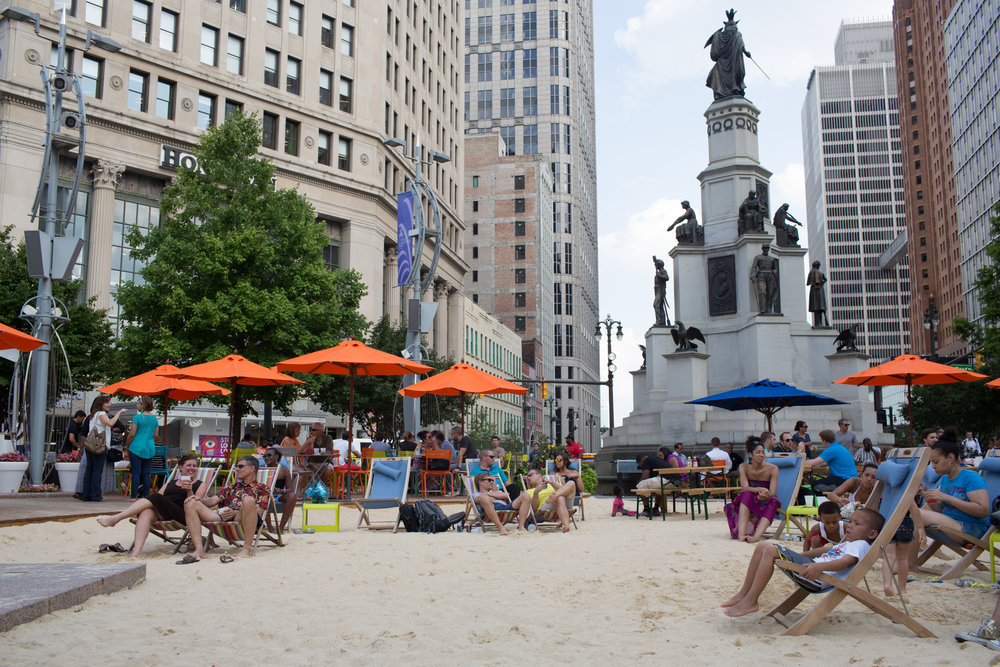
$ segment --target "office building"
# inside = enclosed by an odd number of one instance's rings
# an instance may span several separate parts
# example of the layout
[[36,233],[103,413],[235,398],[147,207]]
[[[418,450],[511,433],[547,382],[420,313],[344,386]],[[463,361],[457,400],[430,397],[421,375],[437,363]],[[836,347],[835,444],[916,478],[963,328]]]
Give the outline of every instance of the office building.
[[891,22],[843,22],[836,39],[834,66],[816,67],[811,74],[802,114],[802,123],[810,261],[819,261],[828,279],[828,314],[831,326],[841,329],[858,323],[858,346],[878,364],[909,350],[909,274],[905,254],[891,266],[879,260],[905,228],[902,172]]
[[593,329],[598,319],[598,290],[593,53],[593,26],[592,3],[588,0],[569,2],[516,2],[512,0],[466,0],[464,25],[465,63],[464,117],[466,134],[500,133],[506,156],[544,155],[550,165],[552,184],[552,214],[553,300],[571,288],[574,300],[573,314],[554,315],[551,352],[544,350],[545,365],[552,361],[553,394],[560,402],[555,414],[557,440],[581,428],[589,417],[600,414],[600,393],[595,385],[558,385],[560,379],[599,381],[598,351]]
[[[481,308],[468,297],[464,297],[464,358],[465,362],[484,372],[515,382],[520,378],[523,371],[521,337],[500,321]],[[491,432],[501,436],[510,435],[519,440],[523,433],[522,397],[515,394],[486,394],[475,398],[475,405],[467,409],[467,425],[474,420],[480,420],[485,423]]]

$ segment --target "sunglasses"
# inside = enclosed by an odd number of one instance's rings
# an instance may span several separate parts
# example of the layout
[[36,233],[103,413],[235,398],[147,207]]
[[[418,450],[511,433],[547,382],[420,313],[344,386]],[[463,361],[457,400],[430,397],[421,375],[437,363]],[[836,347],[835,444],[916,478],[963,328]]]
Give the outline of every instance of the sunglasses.
[[234,466],[237,469],[241,469],[250,467],[252,467],[246,464],[241,463]]
[[484,455],[484,458],[488,458],[493,459],[495,458],[495,455]]

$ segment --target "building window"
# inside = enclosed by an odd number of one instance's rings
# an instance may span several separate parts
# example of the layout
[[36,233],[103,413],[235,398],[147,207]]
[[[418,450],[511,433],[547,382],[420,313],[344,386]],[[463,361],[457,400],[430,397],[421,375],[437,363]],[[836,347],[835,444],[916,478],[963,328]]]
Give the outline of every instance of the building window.
[[514,233],[515,237],[526,237],[526,225],[525,221],[514,221]]
[[564,249],[564,268],[566,274],[572,274],[572,243],[566,243]]
[[267,0],[266,13],[266,17],[267,23],[278,26],[280,26],[280,0]]
[[332,86],[333,82],[333,72],[324,69],[320,69],[319,80],[319,102],[324,105],[332,106],[333,102]]
[[516,308],[526,308],[526,292],[515,292],[514,299]]
[[552,123],[550,126],[550,139],[551,143],[550,148],[550,153],[556,154],[561,152],[560,143],[561,136],[560,131],[560,124],[556,123]]
[[574,340],[573,325],[567,324],[565,327],[565,350],[566,356],[574,356]]
[[562,315],[562,283],[554,283],[553,288],[553,315]]
[[230,34],[227,41],[227,49],[226,66],[227,72],[238,75],[243,75],[244,40],[240,37]]
[[523,125],[523,155],[530,155],[538,153],[538,132],[537,125]]
[[317,161],[321,164],[329,166],[331,163],[331,155],[332,133],[321,130],[319,130],[317,140]]
[[286,119],[285,124],[285,137],[284,152],[289,155],[297,156],[299,151],[298,145],[299,141],[300,123],[292,120]]
[[263,112],[262,117],[262,146],[271,149],[275,149],[277,145],[277,136],[278,116],[267,112]]
[[477,246],[473,246],[472,249],[472,258],[474,259],[478,259],[479,255],[478,248]]
[[492,81],[492,53],[479,53],[477,61],[477,73],[479,82],[483,82]]
[[479,187],[479,182],[480,178],[478,175],[474,175],[472,181],[473,188],[474,187]]
[[338,168],[345,171],[351,171],[351,140],[343,137],[338,137]]
[[177,48],[177,32],[178,14],[166,9],[162,9],[160,15],[159,42],[160,49],[176,52]]
[[116,329],[120,312],[116,297],[119,285],[129,281],[142,282],[141,272],[145,265],[142,261],[131,257],[131,248],[125,240],[129,232],[136,228],[144,235],[151,229],[159,228],[159,211],[156,204],[148,201],[116,198],[114,204],[111,264],[111,301],[108,313],[108,319]]
[[514,270],[515,276],[515,284],[526,284],[526,269],[519,268]]
[[472,273],[472,282],[478,282],[478,270],[473,270]]
[[500,118],[513,118],[515,111],[515,88],[502,88],[500,91]]
[[329,48],[334,48],[334,19],[327,15],[323,15],[321,21],[321,44]]
[[492,16],[478,16],[478,44],[490,44],[492,41]]
[[302,28],[301,26],[303,14],[303,6],[295,1],[289,3],[288,24],[288,30],[290,34],[297,35],[302,35]]
[[562,325],[557,323],[554,327],[554,336],[553,340],[554,346],[554,356],[563,356],[563,348]]
[[266,48],[264,62],[264,83],[269,86],[278,87],[278,66],[279,52]]
[[354,27],[341,23],[341,34],[340,51],[342,55],[349,56],[353,56],[354,32]]
[[287,61],[286,70],[286,91],[293,94],[298,95],[300,91],[300,78],[301,62],[299,59],[289,56]]
[[521,213],[525,212],[525,198],[516,198],[514,201],[514,213]]
[[500,80],[510,80],[515,78],[515,51],[506,51],[500,53]]
[[[526,320],[525,316],[515,316],[515,332],[521,333],[526,331]],[[523,297],[525,293],[518,293]]]
[[472,233],[474,236],[479,234],[479,223],[473,223],[472,226]]
[[525,175],[514,175],[514,190],[525,190]]
[[219,32],[216,28],[202,24],[201,37],[200,62],[207,65],[216,66],[217,62],[218,36]]
[[526,246],[522,244],[514,245],[514,260],[526,260]]
[[353,82],[351,79],[341,76],[339,84],[339,107],[342,112],[350,113],[352,109],[352,94]]
[[523,97],[522,116],[537,116],[537,86],[527,86],[523,88]]
[[507,156],[512,156],[516,154],[516,127],[512,126],[507,127],[501,127],[500,130],[501,138],[503,142],[503,154]]
[[531,12],[524,12],[522,19],[522,40],[526,41],[537,39],[537,13],[533,11]]
[[513,42],[515,38],[515,27],[514,14],[504,14],[500,16],[500,42]]
[[147,110],[148,96],[149,75],[143,72],[136,70],[130,70],[129,79],[128,102],[128,108],[134,110],[143,112]]
[[198,99],[197,122],[197,127],[201,130],[205,130],[215,125],[216,97],[203,92],[199,92]]
[[525,49],[522,62],[522,74],[523,78],[537,78],[537,49]]
[[82,58],[81,87],[84,96],[100,99],[102,94],[103,64],[103,60],[84,54]]
[[174,106],[176,83],[162,79],[158,79],[157,86],[157,94],[155,112],[155,116],[169,120],[174,120]]
[[230,9],[243,13],[246,13],[246,0],[229,0]]
[[152,8],[150,4],[141,0],[133,0],[132,17],[131,34],[132,38],[149,43],[151,35],[150,26],[151,20]]
[[479,210],[479,202],[478,200],[474,200],[473,202],[472,200],[472,211],[474,212],[478,212]]
[[102,27],[105,27],[105,0],[86,0],[84,16],[86,23]]
[[573,315],[573,284],[565,284],[564,305],[565,315]]
[[481,90],[477,92],[478,96],[477,119],[492,119],[492,90]]
[[561,242],[553,242],[553,273],[558,274],[562,273],[562,246]]
[[243,104],[234,100],[226,99],[225,103],[224,118],[226,121],[231,117],[242,113],[243,109]]

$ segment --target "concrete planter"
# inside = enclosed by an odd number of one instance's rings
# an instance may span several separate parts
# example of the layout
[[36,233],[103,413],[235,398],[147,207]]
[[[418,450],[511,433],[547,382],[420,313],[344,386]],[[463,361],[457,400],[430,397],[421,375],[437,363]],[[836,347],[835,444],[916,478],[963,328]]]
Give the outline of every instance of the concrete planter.
[[60,490],[64,492],[73,492],[75,488],[80,466],[80,462],[57,462],[53,465],[58,474]]
[[27,460],[22,462],[0,462],[0,494],[4,494],[17,493],[21,484],[25,472],[30,464]]

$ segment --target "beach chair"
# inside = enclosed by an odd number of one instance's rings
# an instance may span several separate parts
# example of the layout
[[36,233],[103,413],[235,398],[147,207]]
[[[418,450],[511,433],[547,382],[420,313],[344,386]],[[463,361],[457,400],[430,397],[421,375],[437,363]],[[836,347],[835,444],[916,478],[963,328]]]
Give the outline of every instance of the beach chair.
[[[151,522],[149,534],[157,537],[166,542],[175,545],[174,553],[180,551],[189,541],[189,536],[186,525],[182,522],[167,520],[160,520]],[[200,481],[209,487],[209,493],[217,475],[218,468],[213,467],[197,468],[194,481]],[[168,474],[163,484],[164,488],[178,473],[175,466]],[[180,537],[171,537],[169,532],[183,531]],[[133,525],[137,522],[134,517],[129,519]],[[129,547],[129,551],[135,545],[133,540],[133,545]]]
[[[864,580],[865,576],[882,555],[909,509],[912,499],[918,488],[931,451],[925,448],[897,448],[879,468],[877,477],[880,482],[866,505],[873,508],[879,502],[879,511],[885,519],[884,527],[866,554],[843,579],[822,573],[817,577],[818,587],[812,581],[794,577],[806,566],[779,559],[774,565],[790,576],[798,585],[795,591],[767,614],[788,628],[782,634],[798,636],[805,634],[846,598],[850,597],[893,622],[904,625],[920,637],[931,638],[936,636],[907,614],[867,590]],[[825,599],[793,623],[786,615],[811,594],[825,594]]]
[[[276,503],[273,495],[275,483],[277,479],[277,467],[260,467],[257,472],[257,481],[265,485],[269,492],[269,503],[264,515],[260,517],[259,524],[252,538],[251,556],[255,551],[262,537],[279,547],[285,547],[281,535],[280,518],[276,509]],[[214,537],[216,536],[235,546],[241,546],[252,537],[245,534],[242,523],[235,521],[204,522],[204,526],[210,533],[207,549],[214,548]],[[230,471],[225,484],[230,485],[235,477],[235,468]]]
[[795,504],[803,474],[803,468],[804,454],[796,453],[773,453],[765,458],[766,462],[776,465],[778,469],[778,481],[776,495],[781,504],[778,514],[779,518],[764,534],[764,538],[777,538],[785,528],[786,522],[791,521],[805,536],[807,532],[797,517],[788,515],[786,509]]
[[[464,486],[468,499],[466,505],[466,523],[473,527],[482,527],[484,532],[490,529],[497,529],[494,523],[487,519],[480,506],[472,499],[476,490],[474,484],[474,475],[463,475]],[[518,512],[514,510],[497,510],[499,520],[504,524],[517,523]],[[502,478],[494,475],[498,489],[503,489]]]
[[[580,509],[580,513],[581,521],[585,520],[584,499],[591,497],[591,493],[584,491],[578,491],[574,498],[573,506]],[[582,473],[582,460],[578,458],[570,459],[570,468]],[[554,460],[546,460],[545,465],[545,475],[550,475],[555,474]]]
[[[925,527],[926,533],[931,542],[917,557],[917,567],[925,571],[924,564],[944,546],[959,555],[959,560],[950,566],[940,576],[942,580],[955,579],[965,572],[968,567],[973,566],[982,571],[989,570],[988,566],[977,559],[985,552],[989,553],[991,549],[991,536],[997,530],[991,525],[985,534],[977,537],[960,531],[932,524]],[[1000,451],[991,448],[983,459],[978,469],[986,485],[991,507],[993,502],[1000,494]],[[926,489],[938,480],[930,480],[925,478]]]
[[[391,527],[393,533],[397,532],[400,521],[399,508],[406,504],[407,489],[410,471],[411,457],[387,457],[373,460],[364,497],[354,501],[360,512],[357,528],[361,528],[363,522],[368,529],[386,529]],[[377,509],[396,509],[395,521],[384,521],[376,523],[371,520],[370,511]]]
[[[532,506],[529,511],[530,520],[540,529],[560,527],[559,515],[555,510],[541,511],[535,511]],[[564,483],[561,476],[557,475],[546,475],[545,479],[559,486]],[[569,518],[575,530],[579,528],[575,520],[576,507],[568,507]],[[524,476],[520,476],[520,483],[524,493],[528,493],[528,486]]]

